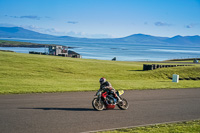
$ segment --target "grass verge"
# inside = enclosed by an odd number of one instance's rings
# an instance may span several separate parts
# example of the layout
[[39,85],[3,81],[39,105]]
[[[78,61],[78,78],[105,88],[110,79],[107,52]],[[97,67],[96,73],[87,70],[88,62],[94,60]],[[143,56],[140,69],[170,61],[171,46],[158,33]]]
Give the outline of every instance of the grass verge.
[[161,124],[149,126],[139,127],[134,128],[120,129],[111,131],[99,132],[100,133],[200,133],[200,120],[196,120],[192,121],[182,122],[177,123],[165,124]]
[[34,93],[55,92],[78,91],[91,91],[99,89],[99,83],[98,81],[100,77],[105,77],[109,81],[110,81],[114,88],[118,90],[119,89],[127,90],[134,89],[146,89],[179,88],[196,88],[200,87],[200,83],[199,80],[183,80],[178,83],[174,83],[168,78],[175,74],[179,74],[181,78],[194,77],[200,77],[200,65],[190,66],[184,67],[166,68],[158,69],[150,71],[142,71],[143,67],[143,62],[132,62],[110,61],[97,60],[85,59],[77,59],[65,57],[61,57],[42,55],[36,55],[4,52],[0,52],[0,94],[17,93]]

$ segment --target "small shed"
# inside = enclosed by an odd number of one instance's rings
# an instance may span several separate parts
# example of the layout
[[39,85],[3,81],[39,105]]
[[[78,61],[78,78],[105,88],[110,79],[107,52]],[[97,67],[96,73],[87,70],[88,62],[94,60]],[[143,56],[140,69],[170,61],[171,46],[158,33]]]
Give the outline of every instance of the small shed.
[[69,50],[68,53],[68,57],[78,58],[82,58],[83,57],[79,54],[73,51]]
[[193,63],[199,63],[199,60],[195,59],[194,58]]
[[112,60],[112,61],[116,61],[116,57],[115,56]]

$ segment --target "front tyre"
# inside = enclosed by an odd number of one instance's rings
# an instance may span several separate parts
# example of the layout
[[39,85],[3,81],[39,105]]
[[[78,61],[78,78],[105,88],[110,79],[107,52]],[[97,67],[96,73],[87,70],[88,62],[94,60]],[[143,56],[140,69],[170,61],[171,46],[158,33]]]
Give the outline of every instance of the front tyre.
[[92,105],[95,110],[100,111],[104,109],[104,104],[102,100],[99,101],[97,98],[94,98],[92,102]]
[[124,98],[121,99],[123,100],[116,105],[122,110],[124,110],[128,109],[129,105],[126,99]]

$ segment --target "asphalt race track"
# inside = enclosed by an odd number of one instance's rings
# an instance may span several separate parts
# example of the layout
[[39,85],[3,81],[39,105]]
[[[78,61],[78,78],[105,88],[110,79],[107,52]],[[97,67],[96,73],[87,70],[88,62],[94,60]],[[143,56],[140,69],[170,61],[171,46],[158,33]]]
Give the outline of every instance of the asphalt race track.
[[3,95],[0,95],[0,132],[3,133],[74,133],[94,131],[98,130],[124,127],[158,123],[167,122],[200,119],[200,89],[170,89],[166,90],[147,90],[125,91],[123,97],[127,99],[130,105],[128,110],[120,110],[116,107],[114,110],[94,111],[92,107],[91,102],[94,96],[95,92],[80,92],[60,93],[38,94]]

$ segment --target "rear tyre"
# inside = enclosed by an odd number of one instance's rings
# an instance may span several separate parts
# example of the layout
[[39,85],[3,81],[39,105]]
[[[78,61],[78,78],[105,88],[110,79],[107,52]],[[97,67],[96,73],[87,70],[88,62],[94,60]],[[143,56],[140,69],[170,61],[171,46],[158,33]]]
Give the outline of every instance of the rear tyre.
[[129,105],[126,99],[124,98],[121,99],[123,100],[116,105],[122,110],[124,110],[128,109]]
[[104,109],[104,104],[102,100],[99,101],[97,98],[94,98],[92,102],[92,105],[95,110],[100,111]]

